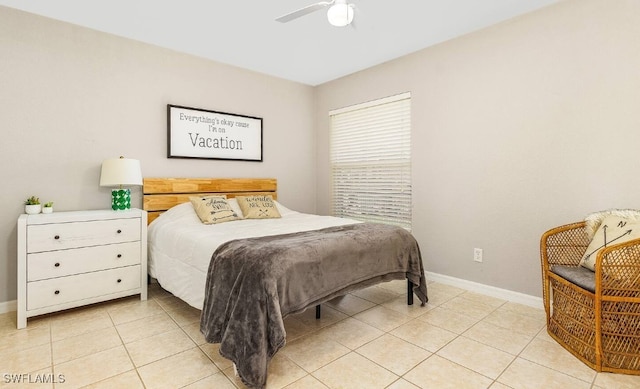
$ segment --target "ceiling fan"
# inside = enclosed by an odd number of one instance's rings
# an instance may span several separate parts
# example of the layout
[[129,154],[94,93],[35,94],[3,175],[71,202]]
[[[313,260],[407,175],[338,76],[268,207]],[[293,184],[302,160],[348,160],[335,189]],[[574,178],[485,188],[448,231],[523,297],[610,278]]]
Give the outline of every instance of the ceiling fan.
[[330,1],[322,1],[286,14],[277,18],[276,21],[285,23],[329,6],[327,16],[329,23],[335,26],[340,27],[346,26],[353,22],[355,5],[347,3],[347,0],[334,0]]

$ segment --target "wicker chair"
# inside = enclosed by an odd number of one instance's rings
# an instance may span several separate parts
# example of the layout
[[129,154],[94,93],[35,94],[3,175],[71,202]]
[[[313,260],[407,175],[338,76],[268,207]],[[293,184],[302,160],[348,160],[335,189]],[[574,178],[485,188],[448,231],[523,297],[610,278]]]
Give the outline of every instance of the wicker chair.
[[607,247],[597,255],[595,270],[595,291],[591,292],[554,273],[553,267],[577,267],[589,243],[585,222],[578,222],[549,230],[541,237],[541,254],[543,285],[543,297],[547,320],[547,331],[557,342],[586,364],[597,371],[604,371],[640,375],[640,239]]

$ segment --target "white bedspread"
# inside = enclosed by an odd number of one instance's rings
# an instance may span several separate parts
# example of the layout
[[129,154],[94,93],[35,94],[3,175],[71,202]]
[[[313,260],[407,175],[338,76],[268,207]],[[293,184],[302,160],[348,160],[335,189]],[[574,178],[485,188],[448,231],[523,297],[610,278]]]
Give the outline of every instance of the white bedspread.
[[[358,223],[354,220],[327,216],[321,216],[302,213],[291,210],[276,202],[277,207],[283,218],[273,219],[247,219],[210,225],[202,224],[189,202],[174,207],[164,213],[149,225],[148,234],[148,270],[150,275],[158,280],[162,287],[195,308],[202,309],[204,300],[204,292],[207,272],[212,255],[218,246],[230,240],[261,236],[282,234],[319,229],[328,227]],[[235,200],[229,199],[232,206],[236,207]]]

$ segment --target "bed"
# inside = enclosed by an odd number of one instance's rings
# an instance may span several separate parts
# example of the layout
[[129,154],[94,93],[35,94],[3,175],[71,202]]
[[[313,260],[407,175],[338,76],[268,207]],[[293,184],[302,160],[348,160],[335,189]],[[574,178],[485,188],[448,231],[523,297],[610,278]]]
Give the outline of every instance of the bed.
[[[261,388],[265,387],[268,362],[285,343],[283,318],[352,291],[386,281],[406,278],[408,282],[408,303],[416,294],[424,306],[427,300],[426,284],[418,245],[412,235],[402,228],[327,216],[312,215],[293,211],[277,201],[277,183],[275,179],[228,179],[146,178],[143,184],[143,208],[147,211],[150,222],[148,234],[149,275],[157,280],[162,287],[194,307],[202,310],[201,331],[210,343],[220,343],[220,355],[233,361],[242,380],[248,387]],[[234,213],[242,213],[238,205],[249,196],[263,196],[271,198],[280,217],[263,219],[244,219],[215,224],[203,224],[189,198],[225,195]]]

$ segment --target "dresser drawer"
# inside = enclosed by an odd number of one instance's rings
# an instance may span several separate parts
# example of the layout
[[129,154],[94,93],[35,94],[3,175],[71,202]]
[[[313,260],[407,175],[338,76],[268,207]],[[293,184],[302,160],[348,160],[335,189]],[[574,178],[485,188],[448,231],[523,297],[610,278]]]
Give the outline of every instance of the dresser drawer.
[[133,289],[141,287],[140,265],[132,266],[76,275],[33,282],[28,282],[27,299],[27,309],[29,310],[52,306]]
[[140,264],[141,252],[141,242],[137,241],[124,243],[64,250],[51,251],[27,254],[27,281],[34,281],[48,279],[94,271]]
[[140,219],[134,218],[120,219],[52,224],[30,225],[27,228],[27,235],[28,239],[27,248],[27,252],[31,253],[109,244],[140,240],[141,228],[140,223]]

